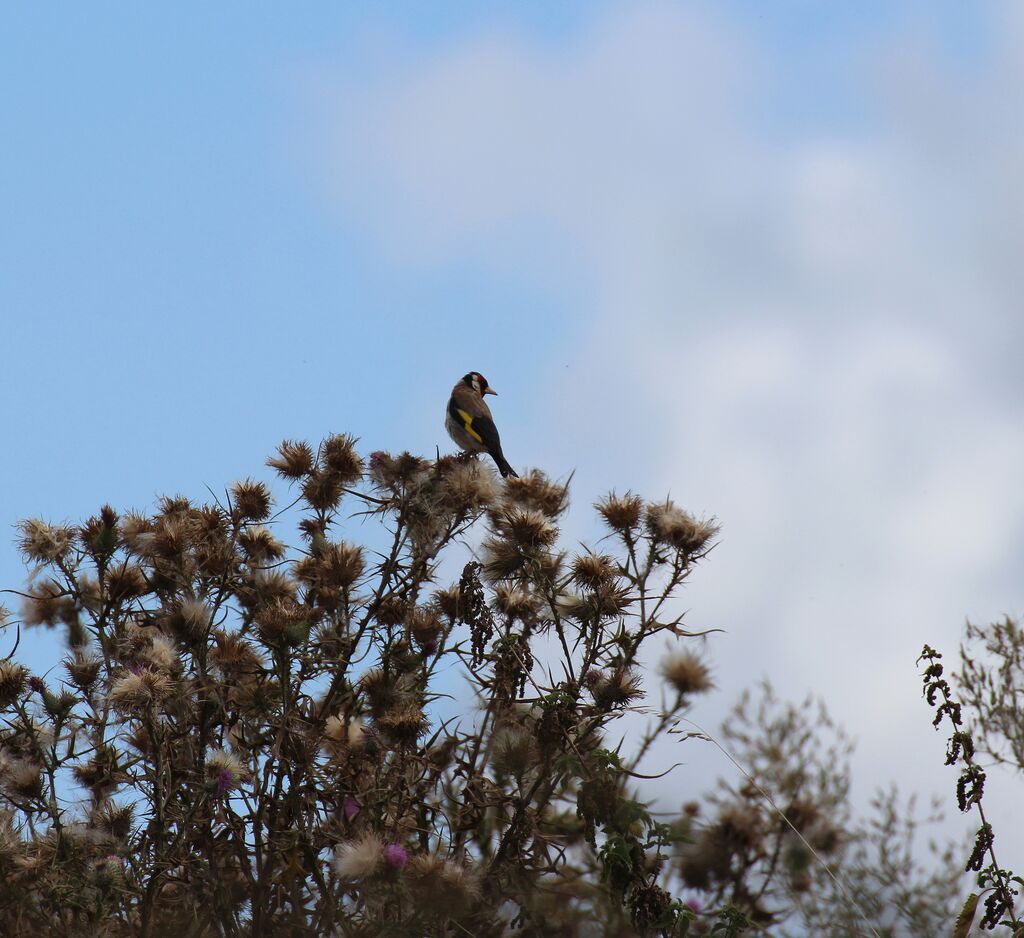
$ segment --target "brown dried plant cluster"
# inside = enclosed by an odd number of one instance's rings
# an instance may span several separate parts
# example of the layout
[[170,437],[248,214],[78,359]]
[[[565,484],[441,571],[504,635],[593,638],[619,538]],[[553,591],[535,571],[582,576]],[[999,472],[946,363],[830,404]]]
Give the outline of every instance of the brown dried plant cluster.
[[[636,799],[621,755],[607,748],[606,729],[645,694],[640,652],[652,638],[685,636],[671,599],[713,542],[717,527],[672,505],[612,494],[596,507],[610,531],[608,554],[585,549],[571,557],[559,545],[559,520],[568,505],[568,488],[536,471],[503,482],[478,460],[374,453],[365,464],[348,436],[338,435],[318,447],[286,440],[269,463],[297,492],[297,502],[278,516],[267,484],[246,479],[209,505],[165,497],[154,514],[119,513],[107,507],[80,526],[22,522],[20,548],[35,569],[18,624],[61,629],[68,645],[62,673],[40,678],[9,658],[0,667],[0,931],[12,935],[418,935],[581,934],[596,921],[606,934],[681,934],[694,915],[658,881],[673,836]],[[664,664],[677,712],[711,684],[699,658],[683,650]],[[468,704],[456,717],[441,719],[447,699]],[[288,547],[280,529],[297,525],[300,538]]]
[[[559,938],[774,934],[812,923],[855,921],[854,934],[916,934],[874,930],[829,879],[846,857],[886,839],[849,824],[845,743],[823,714],[782,704],[765,688],[758,706],[742,701],[722,737],[738,756],[749,783],[661,815],[640,798],[640,763],[659,741],[706,738],[683,722],[693,700],[713,688],[710,671],[676,607],[675,596],[714,543],[717,527],[671,504],[611,493],[595,506],[606,535],[596,545],[568,552],[558,530],[568,506],[568,487],[536,471],[503,481],[476,459],[374,453],[364,462],[348,436],[336,435],[316,447],[286,440],[269,462],[295,498],[277,512],[267,484],[246,479],[206,505],[165,497],[151,515],[103,509],[80,526],[22,522],[19,545],[33,572],[8,636],[25,626],[55,629],[67,646],[61,669],[35,676],[11,655],[0,661],[0,935],[109,936],[549,936]],[[897,884],[942,910],[946,885],[914,886],[917,870],[892,862],[878,895]]]

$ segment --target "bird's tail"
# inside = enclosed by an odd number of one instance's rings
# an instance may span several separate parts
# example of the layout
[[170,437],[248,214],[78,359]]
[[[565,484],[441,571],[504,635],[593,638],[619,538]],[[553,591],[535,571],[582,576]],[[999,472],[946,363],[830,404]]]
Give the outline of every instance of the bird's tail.
[[491,454],[495,461],[500,473],[503,478],[509,477],[518,478],[518,475],[508,462],[500,451],[498,451]]

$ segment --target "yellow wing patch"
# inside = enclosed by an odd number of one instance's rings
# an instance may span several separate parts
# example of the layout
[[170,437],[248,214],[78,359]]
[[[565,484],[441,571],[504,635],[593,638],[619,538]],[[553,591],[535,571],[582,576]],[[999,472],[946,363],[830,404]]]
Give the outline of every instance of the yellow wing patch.
[[483,443],[483,439],[472,426],[472,416],[464,410],[458,409],[457,412],[459,416],[462,420],[466,431],[474,440],[480,443]]

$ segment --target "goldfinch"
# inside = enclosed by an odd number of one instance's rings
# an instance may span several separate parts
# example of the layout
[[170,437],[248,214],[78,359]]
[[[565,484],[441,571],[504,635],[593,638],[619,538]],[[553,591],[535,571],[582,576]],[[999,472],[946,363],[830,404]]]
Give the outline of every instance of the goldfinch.
[[499,435],[488,406],[484,399],[485,395],[497,393],[488,384],[486,379],[479,372],[469,372],[453,388],[447,407],[445,424],[448,434],[461,449],[469,453],[487,452],[493,459],[503,477],[518,477],[503,455]]

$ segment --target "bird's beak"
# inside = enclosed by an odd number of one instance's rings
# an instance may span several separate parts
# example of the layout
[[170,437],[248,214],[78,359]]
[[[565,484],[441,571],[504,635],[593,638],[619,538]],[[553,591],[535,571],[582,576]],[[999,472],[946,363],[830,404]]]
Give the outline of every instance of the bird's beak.
[[489,394],[496,396],[498,392],[496,392],[493,388],[487,387],[483,392],[484,397]]

